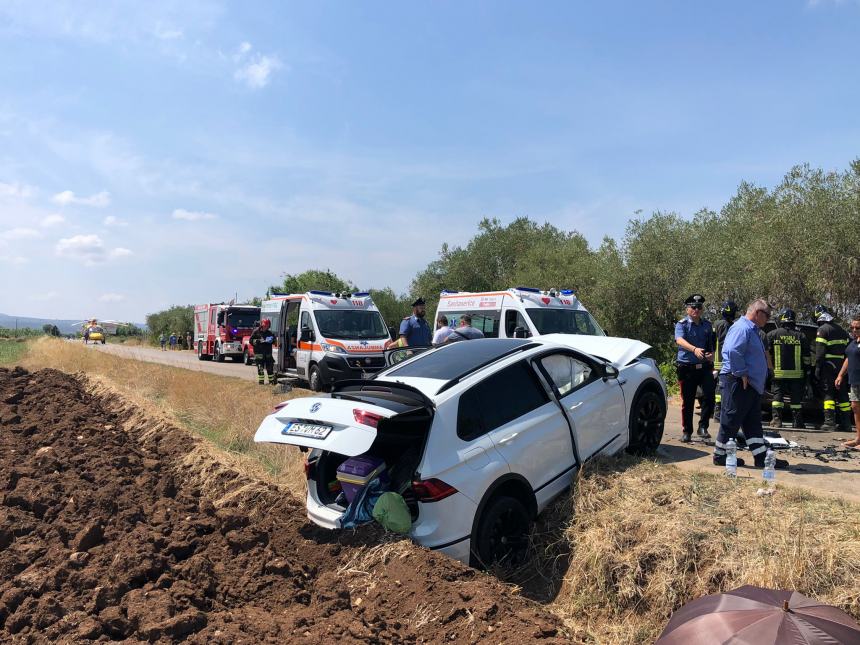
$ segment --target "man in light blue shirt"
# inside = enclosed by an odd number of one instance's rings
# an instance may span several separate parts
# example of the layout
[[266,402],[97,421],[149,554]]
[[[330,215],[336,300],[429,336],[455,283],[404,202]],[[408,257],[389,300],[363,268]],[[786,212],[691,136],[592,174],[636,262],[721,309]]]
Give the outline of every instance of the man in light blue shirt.
[[[768,369],[767,355],[759,331],[767,322],[771,314],[771,307],[764,299],[758,299],[748,306],[746,315],[733,324],[726,334],[721,353],[722,365],[719,375],[723,392],[719,431],[715,445],[713,460],[715,465],[724,466],[726,461],[726,443],[731,439],[736,439],[739,428],[743,428],[747,445],[753,455],[755,467],[763,469],[767,446],[763,437],[761,418],[761,398],[764,392]],[[782,469],[788,468],[788,461],[777,459],[776,467]],[[743,460],[738,458],[738,466],[744,466]]]

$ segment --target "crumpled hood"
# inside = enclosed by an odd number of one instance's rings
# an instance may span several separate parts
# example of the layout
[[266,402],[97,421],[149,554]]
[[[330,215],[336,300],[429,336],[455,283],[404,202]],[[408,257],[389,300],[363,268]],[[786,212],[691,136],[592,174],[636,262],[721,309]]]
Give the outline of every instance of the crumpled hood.
[[651,346],[641,341],[626,338],[603,336],[596,336],[573,334],[550,334],[539,337],[606,360],[616,367],[620,369],[648,350]]

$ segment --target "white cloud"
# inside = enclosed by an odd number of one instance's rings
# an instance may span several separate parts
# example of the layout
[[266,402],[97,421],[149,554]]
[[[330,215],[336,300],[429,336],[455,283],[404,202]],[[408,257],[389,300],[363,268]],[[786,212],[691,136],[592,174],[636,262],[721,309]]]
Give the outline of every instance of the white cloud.
[[283,66],[280,60],[275,56],[261,55],[256,55],[253,60],[235,71],[234,78],[245,83],[250,89],[260,89],[268,85],[271,75]]
[[124,221],[112,215],[105,217],[103,221],[103,225],[110,227],[123,227],[128,226],[128,222]]
[[104,191],[94,194],[89,197],[77,197],[73,191],[67,190],[59,193],[53,196],[53,201],[59,205],[64,206],[72,204],[102,208],[111,204],[110,192]]
[[60,225],[66,222],[66,218],[62,215],[58,214],[51,214],[42,219],[40,226],[44,228],[48,228]]
[[41,233],[36,229],[21,227],[17,227],[0,232],[0,239],[5,240],[17,240],[38,238],[41,237]]
[[111,303],[115,303],[122,302],[126,300],[126,296],[122,294],[114,293],[105,293],[100,296],[99,299],[100,302]]
[[183,32],[179,29],[168,27],[158,22],[152,34],[159,40],[177,40],[183,38]]
[[215,214],[205,212],[189,211],[184,209],[175,209],[172,214],[174,219],[190,221],[209,220],[217,218]]
[[56,254],[60,257],[64,257],[82,262],[87,266],[92,266],[110,259],[125,257],[132,255],[131,250],[121,247],[108,250],[100,236],[93,234],[87,235],[77,235],[59,240],[55,247]]
[[0,182],[0,198],[6,197],[21,198],[29,198],[35,191],[34,187],[18,182],[14,182],[8,183],[4,182]]
[[236,52],[233,57],[235,62],[239,62],[251,51],[252,47],[251,43],[245,41],[240,44]]

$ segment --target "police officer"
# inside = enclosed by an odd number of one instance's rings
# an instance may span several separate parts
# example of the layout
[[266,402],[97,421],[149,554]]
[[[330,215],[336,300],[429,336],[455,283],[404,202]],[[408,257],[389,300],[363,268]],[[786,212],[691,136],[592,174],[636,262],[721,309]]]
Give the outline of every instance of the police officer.
[[815,375],[821,385],[824,395],[824,421],[820,430],[829,431],[836,430],[836,413],[838,400],[839,420],[843,430],[851,432],[851,412],[846,384],[842,382],[842,387],[836,388],[835,381],[844,360],[846,347],[849,341],[847,332],[833,321],[833,317],[824,305],[817,305],[814,310],[814,317],[819,326],[816,338],[815,363]]
[[274,385],[277,383],[277,376],[274,372],[273,351],[274,336],[270,330],[270,319],[263,319],[258,326],[252,333],[249,340],[254,350],[254,357],[258,375],[258,384],[264,385],[264,368],[267,375],[269,384]]
[[697,387],[702,389],[701,412],[697,435],[705,439],[709,439],[708,426],[714,404],[714,381],[712,372],[713,350],[713,327],[709,321],[701,318],[705,298],[700,294],[692,294],[685,302],[687,316],[675,324],[675,340],[678,347],[676,367],[682,400],[682,442],[691,442],[694,407]]
[[424,299],[420,297],[412,303],[413,315],[409,317],[404,318],[400,325],[399,334],[399,345],[416,347],[421,346],[430,346],[432,339],[432,332],[429,325],[425,319],[426,311]]
[[714,340],[715,403],[713,417],[715,420],[719,421],[722,397],[722,392],[720,382],[717,376],[722,366],[721,350],[727,333],[736,318],[737,312],[737,304],[733,301],[728,300],[723,302],[720,310],[721,318],[713,324]]
[[766,346],[771,356],[773,368],[772,392],[773,391],[771,426],[778,428],[782,427],[785,395],[789,395],[792,414],[792,427],[801,429],[805,428],[801,410],[807,375],[810,365],[809,344],[804,333],[796,329],[796,313],[787,307],[777,318],[777,327],[766,335]]

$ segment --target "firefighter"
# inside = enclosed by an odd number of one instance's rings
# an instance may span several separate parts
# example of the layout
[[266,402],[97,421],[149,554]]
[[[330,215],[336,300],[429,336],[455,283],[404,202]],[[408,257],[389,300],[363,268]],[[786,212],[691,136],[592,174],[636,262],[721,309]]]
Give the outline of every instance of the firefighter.
[[718,379],[718,375],[722,365],[721,353],[726,334],[736,318],[737,312],[737,305],[734,301],[726,300],[721,307],[721,319],[717,321],[713,325],[714,339],[714,367],[715,389],[715,400],[713,418],[719,422],[721,408],[722,394],[721,385]]
[[802,402],[805,390],[806,378],[811,364],[809,344],[804,333],[796,329],[796,313],[787,307],[777,318],[777,327],[766,335],[766,346],[771,356],[773,367],[772,389],[773,393],[771,426],[781,429],[786,395],[790,397],[790,408],[792,412],[792,428],[801,429],[805,427],[802,418]]
[[277,374],[275,374],[273,369],[274,365],[272,353],[273,351],[274,335],[270,332],[270,319],[263,319],[252,333],[249,340],[254,350],[254,357],[258,375],[258,384],[264,385],[264,368],[268,378],[268,383],[274,386],[277,382]]
[[676,365],[678,378],[682,399],[682,442],[687,443],[691,442],[694,407],[697,389],[701,385],[702,392],[700,418],[697,431],[700,438],[709,439],[708,426],[714,404],[713,353],[713,328],[710,321],[701,318],[705,298],[700,294],[693,294],[685,300],[687,316],[675,324],[675,341],[678,346]]
[[815,375],[822,387],[823,395],[824,422],[820,429],[826,431],[833,431],[837,429],[836,419],[837,401],[839,413],[839,423],[843,430],[852,431],[851,411],[846,384],[841,382],[841,387],[837,388],[835,382],[845,357],[845,350],[849,341],[848,333],[833,321],[833,317],[824,305],[817,305],[814,310],[814,316],[818,326],[815,355]]

